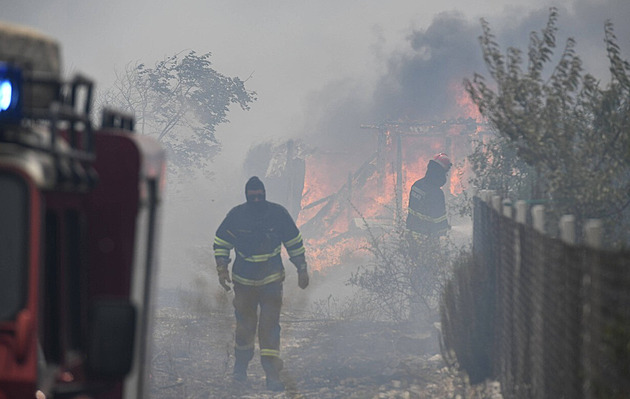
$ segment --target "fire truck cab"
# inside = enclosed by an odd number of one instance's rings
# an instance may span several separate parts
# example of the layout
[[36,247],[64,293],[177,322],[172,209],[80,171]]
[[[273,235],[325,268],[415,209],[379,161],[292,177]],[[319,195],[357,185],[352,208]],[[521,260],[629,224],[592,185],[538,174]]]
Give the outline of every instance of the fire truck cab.
[[133,117],[109,110],[104,110],[101,128],[93,128],[90,117],[93,89],[92,81],[79,75],[66,82],[62,82],[58,43],[50,38],[27,28],[0,23],[0,399],[29,398],[140,398],[146,396],[151,330],[151,307],[155,281],[159,209],[164,186],[165,156],[162,147],[153,139],[133,133]]

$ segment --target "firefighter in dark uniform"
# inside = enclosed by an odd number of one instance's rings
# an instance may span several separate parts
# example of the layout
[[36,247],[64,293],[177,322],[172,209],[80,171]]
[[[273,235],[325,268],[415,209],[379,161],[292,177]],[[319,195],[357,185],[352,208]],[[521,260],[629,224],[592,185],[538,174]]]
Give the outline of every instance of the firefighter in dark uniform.
[[[274,391],[284,391],[284,386],[279,377],[283,364],[280,355],[280,329],[279,320],[282,301],[282,286],[285,274],[281,258],[281,244],[285,247],[292,263],[296,266],[298,274],[298,286],[303,289],[308,286],[309,278],[305,256],[305,250],[300,232],[286,209],[281,205],[266,201],[264,184],[254,175],[246,184],[246,202],[233,208],[227,215],[217,230],[213,246],[220,284],[228,291],[232,288],[228,284],[233,283],[235,295],[233,302],[235,309],[236,322],[234,380],[243,382],[247,380],[247,367],[254,354],[255,335],[258,327],[258,333],[261,363],[266,375],[267,388]],[[230,251],[235,249],[235,259],[232,269],[232,279],[228,270]]]
[[444,194],[441,188],[447,181],[446,176],[452,165],[450,160],[447,155],[443,153],[439,153],[432,158],[428,164],[425,176],[414,183],[411,189],[409,199],[408,215],[406,221],[406,226],[413,236],[430,237],[438,237],[446,234],[449,227],[447,219]]

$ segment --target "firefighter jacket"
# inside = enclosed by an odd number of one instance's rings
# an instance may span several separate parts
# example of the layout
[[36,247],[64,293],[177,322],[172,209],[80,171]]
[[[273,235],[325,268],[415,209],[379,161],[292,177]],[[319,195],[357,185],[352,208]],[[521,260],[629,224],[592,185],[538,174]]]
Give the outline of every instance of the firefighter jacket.
[[218,265],[220,260],[225,264],[229,263],[230,250],[234,249],[236,255],[232,270],[232,280],[236,283],[251,286],[260,286],[277,281],[283,281],[285,276],[281,256],[281,245],[284,245],[291,260],[297,266],[304,264],[304,256],[305,250],[300,232],[288,212],[283,206],[270,202],[264,201],[264,208],[256,209],[247,203],[236,206],[229,212],[217,230],[213,246]]
[[444,194],[440,187],[446,183],[446,172],[440,165],[431,160],[428,165],[426,175],[414,183],[410,192],[408,212],[406,223],[406,227],[414,234],[419,234],[433,236],[437,236],[444,235],[449,227],[446,214],[445,199]]

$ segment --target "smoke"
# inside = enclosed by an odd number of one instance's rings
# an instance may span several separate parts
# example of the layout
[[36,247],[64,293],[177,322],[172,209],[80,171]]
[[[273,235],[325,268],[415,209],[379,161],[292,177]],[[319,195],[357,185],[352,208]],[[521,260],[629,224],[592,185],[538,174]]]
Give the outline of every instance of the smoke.
[[[215,178],[210,182],[200,179],[174,195],[167,205],[164,247],[174,258],[185,259],[181,252],[191,242],[207,245],[216,227],[229,208],[243,199],[244,176],[239,172],[246,154],[253,144],[280,137],[301,139],[314,149],[341,154],[348,162],[348,170],[335,170],[342,181],[347,179],[349,170],[355,170],[376,147],[375,134],[360,126],[390,121],[434,121],[460,116],[456,96],[461,93],[461,81],[476,72],[486,75],[477,38],[481,33],[479,17],[487,18],[502,48],[513,46],[526,49],[530,32],[544,27],[549,13],[546,0],[486,0],[479,2],[452,0],[440,2],[394,1],[331,2],[295,3],[277,1],[267,2],[182,0],[176,7],[156,7],[147,0],[115,0],[97,5],[70,0],[5,2],[2,19],[36,28],[60,40],[66,72],[78,71],[96,79],[97,89],[110,87],[116,69],[121,70],[130,61],[152,62],[185,49],[212,53],[217,70],[230,76],[251,77],[245,85],[260,95],[250,111],[230,110],[230,123],[221,126],[216,133],[224,147],[211,166]],[[613,21],[623,58],[630,59],[630,2],[626,0],[555,0],[565,6],[559,8],[559,51],[568,36],[574,37],[585,68],[604,81],[608,75],[604,43],[604,22]],[[181,262],[167,266],[171,270],[185,270]],[[456,8],[463,12],[437,12]]]
[[[604,26],[607,21],[614,23],[614,28],[622,54],[625,59],[630,59],[630,27],[626,22],[630,16],[630,2],[622,0],[577,0],[566,7],[558,7],[559,12],[556,54],[560,53],[569,37],[573,37],[577,41],[576,49],[577,53],[582,59],[585,72],[590,73],[605,83],[609,76],[604,39]],[[487,18],[497,37],[497,41],[502,47],[513,46],[525,50],[529,39],[530,32],[539,31],[543,28],[549,14],[549,8],[541,8],[524,14],[516,11],[507,12],[502,18]]]
[[462,79],[482,64],[475,39],[478,34],[478,28],[467,20],[459,13],[450,12],[437,15],[427,30],[415,30],[408,36],[409,52],[404,54],[394,54],[388,62],[387,73],[380,78],[374,93],[372,114],[378,119],[374,122],[388,120],[434,120],[457,114],[452,86],[461,83]]
[[[356,79],[339,79],[308,96],[304,133],[307,141],[318,148],[331,151],[344,151],[352,154],[373,147],[373,142],[367,138],[366,131],[359,128],[363,124],[378,124],[383,122],[408,121],[429,122],[464,116],[463,111],[457,103],[457,97],[463,94],[463,78],[471,78],[475,72],[487,76],[478,39],[482,32],[479,20],[474,20],[459,12],[444,12],[436,15],[426,29],[414,29],[406,36],[404,49],[386,54],[380,49],[374,62],[374,69],[385,71],[373,81],[360,81]],[[561,53],[568,37],[577,39],[577,51],[584,63],[585,72],[593,74],[605,83],[608,71],[604,40],[604,24],[608,19],[614,23],[616,35],[624,58],[630,58],[630,28],[626,22],[630,17],[630,3],[623,0],[598,1],[588,0],[577,0],[568,7],[559,7],[559,13],[556,56]],[[520,48],[526,57],[529,38],[532,31],[538,32],[545,27],[549,14],[549,8],[541,8],[527,12],[512,7],[499,15],[486,18],[500,46],[505,49],[510,46]],[[373,48],[380,48],[377,42]]]
[[404,48],[385,55],[377,44],[373,69],[384,71],[373,81],[362,81],[355,79],[339,79],[309,95],[307,102],[306,121],[304,130],[306,142],[321,151],[342,153],[346,161],[354,162],[355,167],[376,149],[374,135],[360,126],[399,121],[434,121],[462,116],[455,99],[457,95],[463,91],[462,80],[482,65],[476,38],[480,32],[479,25],[465,19],[464,15],[455,11],[437,14],[427,29],[414,29],[406,35]]

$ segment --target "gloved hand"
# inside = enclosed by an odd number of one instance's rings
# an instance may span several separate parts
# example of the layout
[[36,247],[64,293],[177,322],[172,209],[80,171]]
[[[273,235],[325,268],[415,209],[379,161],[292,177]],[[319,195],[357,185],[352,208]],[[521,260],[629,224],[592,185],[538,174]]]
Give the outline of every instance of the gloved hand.
[[305,289],[309,283],[309,277],[307,269],[307,264],[303,254],[290,258],[290,261],[296,266],[298,273],[298,285],[301,289]]
[[305,289],[309,284],[309,276],[306,265],[304,265],[303,268],[299,268],[298,271],[298,285],[301,289]]
[[232,283],[229,273],[228,269],[229,259],[227,262],[221,258],[216,258],[217,265],[216,269],[217,269],[218,276],[220,285],[227,291],[231,291],[231,287],[227,285]]
[[220,285],[227,291],[231,291],[231,287],[227,284],[231,284],[232,282],[229,275],[229,271],[225,268],[217,268],[218,276]]

